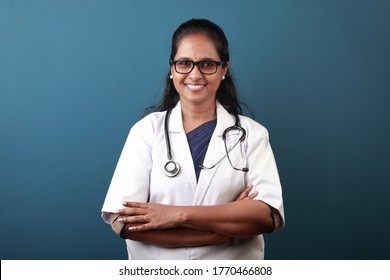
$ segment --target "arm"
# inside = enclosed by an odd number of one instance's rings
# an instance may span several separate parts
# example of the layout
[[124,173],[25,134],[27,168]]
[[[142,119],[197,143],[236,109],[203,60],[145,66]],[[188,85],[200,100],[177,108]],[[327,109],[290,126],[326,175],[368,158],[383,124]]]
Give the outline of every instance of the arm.
[[232,236],[251,236],[261,234],[273,230],[272,225],[272,221],[270,209],[267,204],[260,201],[250,200],[238,201],[222,205],[214,206],[173,206],[167,205],[130,202],[125,203],[126,208],[117,213],[128,215],[119,220],[123,223],[143,223],[139,225],[129,227],[129,231],[145,231],[159,229],[175,228],[183,225],[187,225],[200,230],[212,231],[223,235]]
[[230,238],[210,231],[202,231],[187,227],[180,227],[169,229],[152,230],[140,232],[133,232],[128,230],[129,227],[140,225],[141,224],[123,224],[120,220],[122,216],[111,212],[110,220],[113,231],[123,238],[155,245],[172,248],[177,247],[188,247],[208,245],[222,243]]
[[[186,226],[180,226],[172,228],[160,229],[155,229],[144,231],[140,231],[128,230],[136,226],[143,225],[143,223],[132,224],[128,223],[123,227],[125,222],[124,217],[120,216],[117,220],[119,214],[111,214],[111,221],[113,229],[119,236],[121,232],[121,236],[126,239],[152,244],[165,247],[187,247],[209,245],[222,243],[230,239],[230,237],[207,230],[202,230]],[[256,193],[249,194],[253,187],[250,186],[244,190],[236,200],[251,200],[258,194]]]
[[[250,199],[242,199],[242,194],[236,201],[222,205],[210,206],[176,206],[157,204],[130,202],[124,202],[125,209],[118,210],[117,214],[126,215],[119,220],[123,223],[142,223],[138,225],[130,225],[127,230],[134,232],[162,229],[175,228],[185,225],[198,230],[207,231],[211,231],[226,236],[252,236],[268,232],[274,229],[270,209],[268,205],[263,202]],[[250,191],[250,187],[243,192]]]
[[165,229],[160,229],[144,231],[132,231],[127,228],[135,226],[131,224],[127,224],[123,236],[124,238],[145,243],[157,245],[157,246],[174,248],[181,247],[190,247],[210,245],[222,243],[228,240],[230,238],[210,231],[204,231],[195,229],[188,227],[180,227]]

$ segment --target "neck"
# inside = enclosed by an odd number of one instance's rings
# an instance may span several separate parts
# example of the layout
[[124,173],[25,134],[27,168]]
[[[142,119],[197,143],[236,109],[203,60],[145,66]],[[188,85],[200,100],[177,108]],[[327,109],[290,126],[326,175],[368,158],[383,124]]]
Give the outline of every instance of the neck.
[[197,127],[209,121],[216,119],[216,104],[214,103],[210,106],[187,106],[183,104],[181,106],[184,130],[186,133],[191,131]]

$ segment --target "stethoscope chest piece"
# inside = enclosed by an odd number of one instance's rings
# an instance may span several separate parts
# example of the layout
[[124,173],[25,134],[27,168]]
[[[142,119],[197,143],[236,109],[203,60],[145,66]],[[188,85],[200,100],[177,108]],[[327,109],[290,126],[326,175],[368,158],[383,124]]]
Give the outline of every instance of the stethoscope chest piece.
[[171,160],[169,160],[164,166],[164,171],[165,175],[169,177],[173,177],[177,175],[180,171],[180,165],[178,163]]

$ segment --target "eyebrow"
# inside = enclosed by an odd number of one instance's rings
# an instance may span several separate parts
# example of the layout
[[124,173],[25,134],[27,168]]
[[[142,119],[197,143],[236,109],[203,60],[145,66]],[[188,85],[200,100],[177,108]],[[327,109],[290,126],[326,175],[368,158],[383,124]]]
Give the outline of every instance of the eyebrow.
[[[219,59],[204,57],[206,58],[203,58],[196,61],[219,61]],[[184,60],[195,61],[190,58],[186,57],[185,57],[181,57],[177,59],[174,60]]]

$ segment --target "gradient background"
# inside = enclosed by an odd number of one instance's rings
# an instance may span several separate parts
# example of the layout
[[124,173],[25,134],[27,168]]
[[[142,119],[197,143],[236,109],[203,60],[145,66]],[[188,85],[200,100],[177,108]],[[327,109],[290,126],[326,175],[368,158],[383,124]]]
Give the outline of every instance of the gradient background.
[[139,119],[145,107],[157,101],[162,94],[164,78],[168,68],[171,35],[180,23],[191,18],[210,18],[224,29],[231,46],[231,62],[243,101],[250,105],[255,114],[254,118],[268,128],[283,184],[287,225],[282,231],[266,236],[266,259],[389,259],[390,241],[389,205],[390,107],[390,1],[366,0],[329,0],[199,1],[62,0],[0,1],[0,259],[127,259],[125,245],[100,218],[100,210],[118,158],[130,127]]

